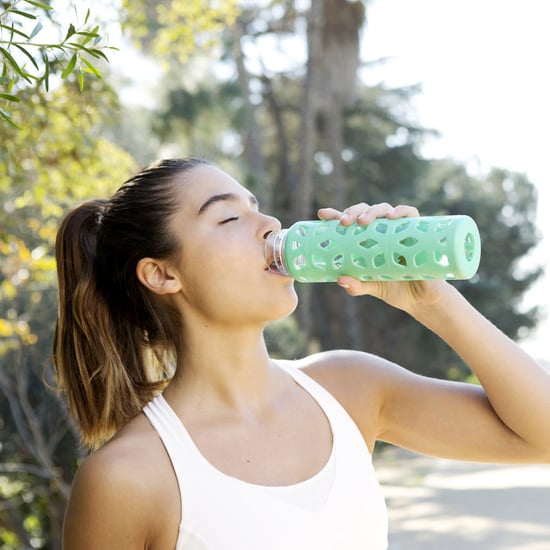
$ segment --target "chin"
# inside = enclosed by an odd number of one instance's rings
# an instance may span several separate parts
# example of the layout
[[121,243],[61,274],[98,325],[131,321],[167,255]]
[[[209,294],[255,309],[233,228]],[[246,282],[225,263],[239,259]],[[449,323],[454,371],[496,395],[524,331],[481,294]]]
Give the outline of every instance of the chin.
[[273,321],[283,319],[289,316],[296,310],[298,303],[298,298],[296,292],[292,287],[292,292],[290,296],[286,299],[282,299],[277,302],[272,308],[272,315],[270,315],[270,321]]

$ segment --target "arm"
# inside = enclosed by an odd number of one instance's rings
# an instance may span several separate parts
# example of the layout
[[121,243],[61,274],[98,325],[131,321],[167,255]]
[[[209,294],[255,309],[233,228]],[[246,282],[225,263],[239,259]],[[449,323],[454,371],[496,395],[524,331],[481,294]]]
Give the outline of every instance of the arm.
[[480,381],[493,412],[508,429],[513,439],[522,444],[522,452],[526,448],[534,453],[530,456],[537,461],[550,462],[550,373],[541,367],[517,345],[493,325],[468,303],[453,286],[445,284],[436,303],[429,306],[418,304],[409,311],[415,318],[437,334],[457,352],[476,375]]
[[[380,397],[377,437],[419,451],[446,457],[503,462],[550,462],[550,374],[527,355],[467,302],[454,287],[443,281],[377,282],[362,283],[350,277],[341,277],[339,283],[351,295],[369,294],[405,311],[438,335],[458,353],[480,380],[482,387],[427,379],[390,364],[380,365],[380,359],[362,359],[367,371],[373,372]],[[414,208],[358,205],[347,210],[347,217],[328,208],[320,215],[339,219],[345,224],[353,222],[366,223],[379,216],[397,217],[418,214]]]

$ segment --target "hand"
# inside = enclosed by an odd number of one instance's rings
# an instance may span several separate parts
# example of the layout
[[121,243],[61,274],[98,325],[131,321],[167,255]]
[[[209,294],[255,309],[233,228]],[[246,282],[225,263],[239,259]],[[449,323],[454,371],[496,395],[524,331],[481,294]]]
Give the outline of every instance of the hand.
[[342,211],[331,208],[323,208],[318,211],[319,218],[325,220],[340,220],[341,225],[348,226],[355,222],[361,225],[366,225],[378,218],[383,218],[395,219],[405,217],[419,217],[419,212],[415,207],[404,205],[399,205],[394,207],[388,203],[382,203],[373,205],[369,205],[365,203],[360,203],[349,207]]
[[[393,306],[406,311],[412,314],[416,306],[423,305],[431,305],[437,302],[442,294],[449,285],[444,281],[440,280],[420,281],[380,281],[362,282],[350,276],[340,276],[337,282],[351,296],[370,295],[378,298]],[[393,206],[387,203],[371,205],[360,203],[351,206],[342,211],[332,208],[323,208],[318,211],[319,218],[325,220],[339,220],[342,225],[348,226],[356,222],[360,225],[366,225],[378,218],[384,218],[395,219],[405,217],[419,217],[419,212],[415,207],[406,205]]]

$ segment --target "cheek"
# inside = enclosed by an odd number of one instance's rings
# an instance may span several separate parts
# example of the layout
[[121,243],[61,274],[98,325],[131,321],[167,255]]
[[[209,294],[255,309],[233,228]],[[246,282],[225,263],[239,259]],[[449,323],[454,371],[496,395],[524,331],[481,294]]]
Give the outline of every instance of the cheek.
[[180,265],[180,271],[182,275],[183,293],[188,306],[203,316],[228,323],[253,320],[262,321],[282,318],[292,313],[298,303],[293,285],[274,285],[263,271],[263,259],[262,250],[254,248],[254,244],[244,243],[242,238],[232,240],[230,235],[222,242],[207,241],[202,247],[199,238],[185,246]]
[[247,279],[246,261],[231,253],[225,248],[214,251],[210,249],[206,250],[194,249],[182,258],[180,269],[184,296],[189,304],[209,313],[228,307],[235,308],[235,302],[246,297]]
[[197,262],[194,269],[185,282],[183,291],[188,306],[201,316],[228,324],[244,322],[264,322],[279,319],[287,316],[293,312],[297,304],[297,296],[293,284],[285,286],[272,285],[261,271],[256,277],[248,271],[246,263],[238,267],[217,266],[203,262]]

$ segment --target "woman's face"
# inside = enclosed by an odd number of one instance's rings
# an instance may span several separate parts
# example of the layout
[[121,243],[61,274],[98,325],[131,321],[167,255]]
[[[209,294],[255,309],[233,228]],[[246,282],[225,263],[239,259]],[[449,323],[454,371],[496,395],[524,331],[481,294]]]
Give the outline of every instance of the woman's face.
[[181,186],[181,207],[171,223],[172,229],[180,240],[181,249],[177,267],[183,285],[182,294],[186,303],[183,309],[184,316],[188,316],[191,310],[209,322],[260,324],[289,315],[297,306],[297,297],[293,286],[294,280],[269,270],[264,257],[265,239],[270,232],[280,229],[279,220],[260,212],[257,201],[249,191],[227,174],[214,166],[201,165],[185,173]]

